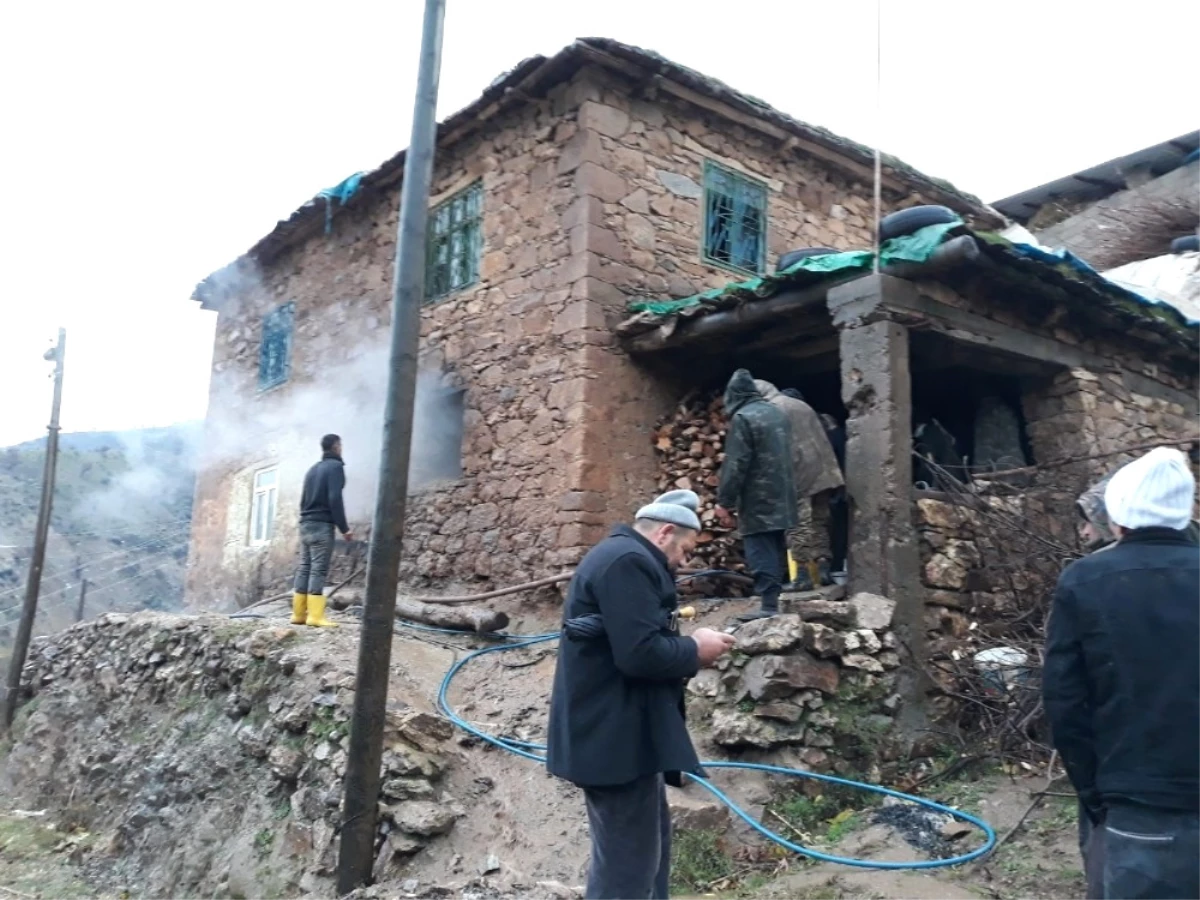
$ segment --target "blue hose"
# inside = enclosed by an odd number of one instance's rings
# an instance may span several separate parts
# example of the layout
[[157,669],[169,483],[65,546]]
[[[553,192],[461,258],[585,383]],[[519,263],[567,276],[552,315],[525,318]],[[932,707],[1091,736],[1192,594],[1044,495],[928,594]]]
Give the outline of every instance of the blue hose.
[[[762,764],[714,761],[701,763],[706,768],[756,770],[784,776],[808,778],[898,798],[972,824],[982,830],[986,838],[982,846],[968,853],[946,859],[897,862],[862,860],[828,854],[797,844],[772,831],[747,813],[708,779],[693,775],[687,776],[707,790],[754,830],[769,840],[793,852],[817,860],[862,868],[887,870],[930,869],[963,864],[987,854],[997,842],[995,832],[987,823],[974,816],[927,799],[892,790],[884,787],[802,770]],[[448,695],[452,681],[468,662],[488,654],[523,648],[559,639],[559,632],[535,635],[494,634],[506,643],[476,650],[454,663],[443,678],[438,694],[438,708],[458,728],[498,748],[534,762],[545,763],[545,745],[495,736],[482,731],[458,716],[450,706]],[[459,635],[470,633],[399,622],[406,627]]]

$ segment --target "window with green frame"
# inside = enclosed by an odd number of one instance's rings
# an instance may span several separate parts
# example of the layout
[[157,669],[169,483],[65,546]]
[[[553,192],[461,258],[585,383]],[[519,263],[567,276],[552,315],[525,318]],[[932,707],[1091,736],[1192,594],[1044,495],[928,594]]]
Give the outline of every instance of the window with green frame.
[[767,186],[763,184],[708,160],[704,167],[704,182],[703,257],[706,261],[758,275],[763,269],[765,260],[767,221]]
[[258,384],[260,390],[265,390],[279,385],[287,381],[290,373],[290,353],[292,346],[294,314],[294,303],[290,302],[279,307],[264,318],[260,348],[260,360]]
[[430,213],[425,302],[431,303],[478,282],[482,241],[482,183],[476,182],[435,207]]

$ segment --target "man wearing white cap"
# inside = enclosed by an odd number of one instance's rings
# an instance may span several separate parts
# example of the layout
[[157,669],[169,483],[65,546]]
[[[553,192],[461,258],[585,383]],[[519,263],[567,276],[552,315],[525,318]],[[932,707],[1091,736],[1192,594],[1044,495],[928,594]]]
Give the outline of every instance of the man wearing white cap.
[[703,772],[685,725],[684,685],[701,667],[710,665],[733,646],[733,637],[703,627],[684,637],[674,627],[677,597],[673,572],[684,562],[699,533],[698,498],[692,491],[671,491],[636,512],[633,526],[619,525],[584,557],[571,580],[564,609],[564,621],[596,615],[603,617],[603,636],[595,640],[563,640],[560,645],[550,707],[547,762],[549,772],[584,789],[592,843],[586,898],[666,898],[669,882],[671,825],[664,784],[681,785],[682,774]]
[[1089,878],[1088,897],[1119,898],[1200,897],[1200,547],[1189,532],[1196,485],[1184,456],[1176,450],[1159,448],[1117,471],[1106,486],[1105,504],[1117,545],[1071,564],[1059,579],[1048,629],[1043,688],[1045,706],[1053,738],[1070,778],[1101,841],[1102,871]]

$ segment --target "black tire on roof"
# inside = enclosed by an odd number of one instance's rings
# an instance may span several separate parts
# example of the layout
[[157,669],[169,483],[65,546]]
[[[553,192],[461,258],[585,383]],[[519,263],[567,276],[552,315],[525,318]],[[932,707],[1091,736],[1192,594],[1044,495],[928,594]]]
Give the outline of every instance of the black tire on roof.
[[836,249],[825,247],[812,247],[799,249],[786,252],[779,257],[776,268],[777,273],[782,271],[799,261],[811,257],[840,252]]
[[942,224],[960,221],[961,217],[947,207],[935,205],[923,205],[908,208],[883,217],[880,223],[880,239],[885,240],[911,234],[920,229],[935,224]]
[[1192,234],[1175,239],[1171,245],[1171,252],[1176,254],[1188,252],[1195,252],[1200,251],[1200,235]]

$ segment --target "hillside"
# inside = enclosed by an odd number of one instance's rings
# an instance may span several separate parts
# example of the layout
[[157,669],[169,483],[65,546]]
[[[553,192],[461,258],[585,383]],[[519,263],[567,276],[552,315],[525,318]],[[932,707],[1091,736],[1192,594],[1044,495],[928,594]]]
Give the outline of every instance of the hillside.
[[[50,532],[35,635],[59,630],[75,620],[81,578],[88,581],[85,615],[111,610],[172,609],[181,603],[194,482],[195,452],[202,429],[201,423],[186,423],[169,427],[119,432],[88,432],[62,435]],[[0,659],[6,658],[22,600],[31,554],[45,455],[45,438],[0,450]]]

